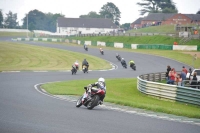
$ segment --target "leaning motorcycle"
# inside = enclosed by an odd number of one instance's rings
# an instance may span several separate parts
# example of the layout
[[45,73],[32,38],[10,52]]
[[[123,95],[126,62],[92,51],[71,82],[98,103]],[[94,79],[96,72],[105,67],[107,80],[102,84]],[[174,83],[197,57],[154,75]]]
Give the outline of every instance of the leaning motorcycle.
[[87,51],[88,51],[88,47],[86,46],[83,48]]
[[117,56],[115,57],[119,60],[117,61],[121,61],[121,57],[120,56]]
[[104,55],[104,51],[102,50],[100,50],[100,52],[103,56]]
[[75,74],[76,74],[77,70],[76,68],[72,66],[72,71],[71,69],[72,75]]
[[[85,93],[78,99],[76,103],[76,107],[79,107],[83,105],[87,107],[87,109],[91,109],[90,110],[94,108],[94,107],[99,105],[100,103],[100,97],[104,95],[105,95],[105,91],[100,89],[98,89],[89,85],[86,87],[83,88],[86,89]],[[90,89],[91,89],[91,93],[89,96],[88,91]],[[84,95],[86,95],[85,98],[84,97],[83,99]]]
[[83,65],[82,70],[84,73],[88,72],[87,66],[85,65]]
[[136,71],[136,65],[134,64],[135,65],[131,65],[131,68]]

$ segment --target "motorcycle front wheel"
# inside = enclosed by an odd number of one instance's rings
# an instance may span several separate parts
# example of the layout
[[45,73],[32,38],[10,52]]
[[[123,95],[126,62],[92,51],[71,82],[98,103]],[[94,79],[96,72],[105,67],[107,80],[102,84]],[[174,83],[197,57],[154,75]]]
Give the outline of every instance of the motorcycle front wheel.
[[77,100],[76,105],[76,107],[80,107],[82,104],[82,100],[83,96],[82,96]]

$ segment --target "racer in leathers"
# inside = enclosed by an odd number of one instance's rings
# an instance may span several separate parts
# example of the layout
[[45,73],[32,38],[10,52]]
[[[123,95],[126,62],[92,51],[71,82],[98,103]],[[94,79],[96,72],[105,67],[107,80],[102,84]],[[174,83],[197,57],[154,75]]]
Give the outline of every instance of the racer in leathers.
[[87,92],[85,92],[82,100],[84,100],[87,96],[87,94],[90,99],[91,97],[90,98],[91,93],[91,89],[92,87],[96,87],[98,89],[104,90],[105,92],[105,94],[100,97],[100,101],[99,104],[103,104],[103,101],[105,97],[106,91],[106,86],[105,79],[101,77],[101,78],[98,79],[98,81],[92,84],[90,84],[86,87],[83,88],[88,90],[85,91]]

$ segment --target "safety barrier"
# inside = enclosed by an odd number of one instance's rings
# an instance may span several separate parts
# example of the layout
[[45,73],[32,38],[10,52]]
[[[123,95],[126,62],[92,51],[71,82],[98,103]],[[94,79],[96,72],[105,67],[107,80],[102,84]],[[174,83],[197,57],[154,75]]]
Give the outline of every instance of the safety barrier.
[[[113,47],[120,48],[137,49],[154,49],[171,50],[187,50],[200,51],[200,46],[196,46],[178,45],[173,45],[155,44],[127,44],[116,42],[109,42],[95,41],[91,41],[77,40],[69,38],[69,39],[48,38],[18,38],[17,37],[17,41],[41,41],[58,42],[65,42],[79,44],[83,45],[83,44],[95,46],[100,46]],[[16,40],[16,39],[12,39],[15,40]]]
[[161,73],[155,73],[142,75],[137,77],[137,89],[141,92],[148,95],[155,96],[160,98],[169,99],[175,101],[176,101],[198,105],[200,106],[200,89],[198,89],[187,87],[166,84],[154,82],[152,81],[160,81],[164,79],[165,79],[165,72]]

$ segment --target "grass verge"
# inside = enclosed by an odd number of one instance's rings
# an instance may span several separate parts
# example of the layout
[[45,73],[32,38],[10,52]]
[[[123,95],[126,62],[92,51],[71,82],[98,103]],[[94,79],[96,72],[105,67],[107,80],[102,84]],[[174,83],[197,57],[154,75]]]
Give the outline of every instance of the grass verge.
[[108,69],[112,68],[110,64],[104,60],[101,59],[87,54],[82,54],[65,50],[61,50],[52,48],[43,47],[26,45],[26,44],[15,43],[7,42],[0,42],[0,71],[4,71],[25,70],[71,70],[71,66],[76,60],[81,64],[84,58],[86,58],[90,64],[90,69],[97,69],[95,70],[102,69]]
[[[122,105],[140,108],[157,112],[159,112],[171,114],[193,118],[200,118],[200,113],[199,115],[200,110],[199,106],[190,105],[182,103],[169,101],[161,100],[157,98],[140,93],[137,89],[137,79],[135,78],[125,78],[121,79],[106,79],[107,87],[107,92],[106,96],[105,101]],[[82,95],[84,91],[83,87],[87,85],[88,84],[95,82],[97,80],[78,80],[74,81],[70,81],[62,82],[50,83],[42,85],[42,89],[43,88],[48,92],[55,95]]]

